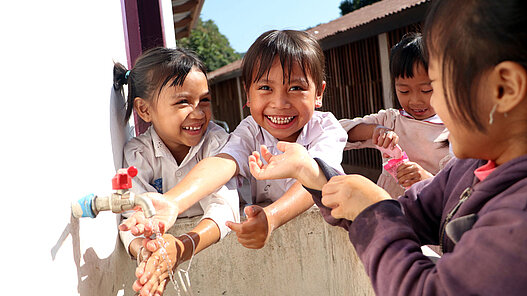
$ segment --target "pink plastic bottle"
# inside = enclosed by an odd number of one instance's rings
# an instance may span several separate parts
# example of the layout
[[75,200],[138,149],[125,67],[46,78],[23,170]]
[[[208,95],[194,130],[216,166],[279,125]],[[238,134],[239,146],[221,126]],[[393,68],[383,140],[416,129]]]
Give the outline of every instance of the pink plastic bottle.
[[396,145],[393,149],[390,149],[377,146],[376,148],[381,151],[381,153],[389,155],[390,157],[387,161],[382,164],[384,168],[393,178],[397,180],[397,168],[403,163],[409,160],[405,152],[403,152],[400,146]]

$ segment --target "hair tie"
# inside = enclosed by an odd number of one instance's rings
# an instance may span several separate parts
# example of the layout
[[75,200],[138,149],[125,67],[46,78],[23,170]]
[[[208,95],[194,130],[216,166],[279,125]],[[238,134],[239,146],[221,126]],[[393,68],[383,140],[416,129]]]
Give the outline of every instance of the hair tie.
[[128,80],[128,78],[130,74],[131,71],[129,69],[125,74],[124,78],[126,79],[124,80]]

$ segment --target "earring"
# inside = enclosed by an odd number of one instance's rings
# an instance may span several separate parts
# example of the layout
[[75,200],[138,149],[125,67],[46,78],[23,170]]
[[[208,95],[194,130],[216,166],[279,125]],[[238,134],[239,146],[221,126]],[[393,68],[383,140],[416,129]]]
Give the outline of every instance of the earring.
[[315,100],[315,108],[319,108],[322,107],[322,102],[317,100],[316,102]]
[[498,105],[499,104],[495,104],[492,108],[489,114],[489,124],[492,125],[493,123],[493,116],[495,112]]

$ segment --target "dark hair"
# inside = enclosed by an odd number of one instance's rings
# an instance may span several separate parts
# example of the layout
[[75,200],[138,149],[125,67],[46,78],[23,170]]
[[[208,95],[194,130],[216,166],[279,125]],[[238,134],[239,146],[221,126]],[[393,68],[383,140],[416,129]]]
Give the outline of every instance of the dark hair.
[[527,69],[527,1],[520,0],[497,1],[493,0],[446,0],[433,2],[425,22],[424,36],[425,58],[433,57],[441,63],[443,82],[443,88],[448,109],[453,110],[454,116],[469,126],[475,127],[481,131],[485,130],[482,120],[477,114],[477,101],[473,99],[477,94],[477,85],[482,74],[501,62],[506,61],[513,61]]
[[166,48],[158,47],[146,51],[138,58],[132,70],[127,74],[128,70],[121,63],[114,63],[113,74],[114,84],[114,88],[123,92],[123,85],[128,83],[128,94],[125,121],[127,121],[132,114],[134,98],[140,97],[146,100],[152,100],[158,97],[162,89],[171,81],[170,86],[181,86],[189,73],[194,66],[206,75],[206,68],[194,52],[190,50],[182,48]]
[[401,41],[392,47],[390,53],[390,72],[393,80],[394,78],[399,77],[412,78],[414,75],[413,71],[416,64],[421,64],[426,70],[428,67],[427,63],[424,58],[422,43],[422,37],[420,33],[412,32],[406,34],[402,37]]
[[325,79],[325,60],[323,52],[319,44],[316,39],[306,32],[302,31],[288,30],[272,30],[266,32],[259,36],[249,49],[243,58],[242,67],[242,77],[247,89],[255,82],[261,79],[264,75],[268,75],[271,67],[275,58],[278,57],[283,70],[283,78],[284,84],[286,77],[290,80],[290,75],[295,64],[299,65],[306,80],[308,72],[314,80],[317,91],[322,88],[322,84]]
[[393,93],[396,99],[395,79],[399,77],[408,78],[414,78],[414,67],[417,65],[422,65],[427,72],[428,65],[424,57],[422,42],[422,34],[415,32],[411,32],[406,34],[405,34],[399,42],[390,49],[390,66],[391,82]]

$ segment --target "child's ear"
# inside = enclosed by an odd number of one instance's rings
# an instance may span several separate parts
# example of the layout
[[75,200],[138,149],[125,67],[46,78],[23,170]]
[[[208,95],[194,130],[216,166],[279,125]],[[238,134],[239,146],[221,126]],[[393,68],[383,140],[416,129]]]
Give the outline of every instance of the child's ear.
[[134,100],[134,109],[139,116],[146,122],[151,122],[151,117],[150,106],[147,101],[137,96]]
[[315,108],[319,108],[322,107],[322,103],[323,95],[326,85],[326,82],[324,81],[322,81],[322,84],[320,88],[317,92],[315,100]]
[[509,112],[524,100],[527,99],[527,70],[518,63],[510,61],[504,61],[495,66],[492,74],[493,82],[492,86],[493,90],[493,99],[495,104],[498,104],[496,111],[503,113]]
[[245,91],[246,97],[246,106],[249,107],[250,107],[250,104],[249,91],[246,86],[245,82],[243,82],[243,87]]

